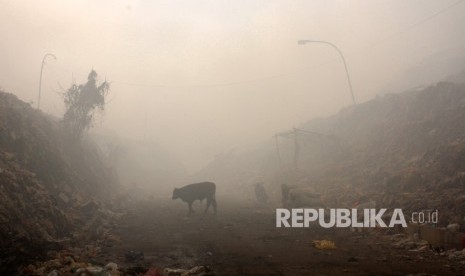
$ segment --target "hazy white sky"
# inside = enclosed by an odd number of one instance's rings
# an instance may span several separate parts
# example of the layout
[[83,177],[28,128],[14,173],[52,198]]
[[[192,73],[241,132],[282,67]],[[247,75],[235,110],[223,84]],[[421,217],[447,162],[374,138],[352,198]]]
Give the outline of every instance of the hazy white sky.
[[48,52],[57,55],[57,60],[48,60],[44,68],[42,110],[57,115],[63,115],[63,104],[58,93],[75,81],[82,84],[92,67],[111,83],[111,99],[104,116],[96,125],[112,130],[123,136],[152,139],[178,157],[189,169],[194,170],[208,162],[215,154],[268,139],[276,132],[288,129],[316,116],[328,115],[351,103],[343,66],[333,48],[317,44],[297,46],[297,39],[327,40],[337,45],[345,55],[352,79],[355,96],[359,102],[368,100],[404,71],[432,55],[439,53],[450,56],[465,49],[465,4],[461,3],[428,21],[423,20],[457,1],[415,0],[268,1],[236,0],[197,1],[87,0],[8,1],[0,0],[0,86],[24,100],[36,103],[41,59]]

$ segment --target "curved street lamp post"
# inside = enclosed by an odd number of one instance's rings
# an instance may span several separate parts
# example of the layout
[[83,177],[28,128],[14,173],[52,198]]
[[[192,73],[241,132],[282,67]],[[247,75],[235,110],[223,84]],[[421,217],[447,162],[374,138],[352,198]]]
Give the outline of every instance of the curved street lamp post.
[[55,60],[56,60],[56,56],[55,55],[50,53],[46,53],[43,58],[41,66],[40,74],[39,85],[39,90],[38,97],[37,108],[40,109],[41,91],[42,77],[43,69],[45,62],[46,58],[49,56],[53,57],[54,59]]
[[339,54],[343,62],[346,73],[349,86],[351,94],[352,99],[354,104],[356,104],[350,77],[345,59],[342,53],[338,47],[332,43],[331,42],[315,40],[298,40],[298,44],[301,45],[303,45],[309,43],[320,43],[328,45],[334,48]]

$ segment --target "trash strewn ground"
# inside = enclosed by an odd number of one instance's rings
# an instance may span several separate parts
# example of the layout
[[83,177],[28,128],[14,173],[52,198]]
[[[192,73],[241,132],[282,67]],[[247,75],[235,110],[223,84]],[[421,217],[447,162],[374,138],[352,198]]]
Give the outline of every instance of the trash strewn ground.
[[13,95],[0,91],[0,248],[0,274],[13,274],[17,266],[33,259],[45,259],[44,253],[50,250],[59,250],[74,245],[87,243],[103,235],[111,226],[111,220],[118,215],[110,210],[112,199],[117,194],[118,182],[112,170],[105,166],[103,159],[97,154],[98,150],[90,141],[84,139],[81,143],[74,144],[66,140],[61,130],[59,119],[51,117],[33,108],[28,104],[19,100]]
[[[218,215],[185,217],[185,205],[170,200],[168,194],[157,194],[138,202],[123,201],[111,170],[107,168],[90,143],[73,148],[66,144],[58,132],[59,122],[42,114],[8,94],[0,92],[0,240],[2,249],[0,263],[1,272],[8,275],[20,270],[22,275],[327,275],[462,275],[465,268],[465,119],[465,85],[440,83],[427,89],[396,95],[388,95],[344,110],[335,116],[310,122],[303,127],[327,134],[314,139],[301,139],[299,162],[293,170],[277,169],[274,149],[253,154],[257,159],[224,155],[196,176],[207,175],[218,179]],[[410,223],[406,229],[324,229],[318,226],[299,229],[276,228],[274,210],[284,204],[289,207],[348,208],[401,208],[409,219],[414,211],[438,211],[438,223]],[[261,184],[256,197],[253,189],[234,189],[251,178],[261,174]],[[288,191],[285,203],[281,196],[283,183]],[[281,148],[284,155],[286,143]]]

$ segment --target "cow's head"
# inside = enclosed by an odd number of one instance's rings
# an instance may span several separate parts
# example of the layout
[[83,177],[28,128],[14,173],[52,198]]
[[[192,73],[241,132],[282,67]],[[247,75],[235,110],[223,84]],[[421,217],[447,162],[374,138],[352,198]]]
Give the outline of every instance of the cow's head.
[[179,196],[178,191],[180,191],[176,188],[174,188],[172,198],[173,200],[179,198]]

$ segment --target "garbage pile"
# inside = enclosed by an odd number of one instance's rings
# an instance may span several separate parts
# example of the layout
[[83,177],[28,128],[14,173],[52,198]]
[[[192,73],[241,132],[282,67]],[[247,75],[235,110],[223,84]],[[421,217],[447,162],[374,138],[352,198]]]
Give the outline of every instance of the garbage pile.
[[73,243],[83,243],[107,232],[111,225],[111,221],[117,214],[111,212],[108,207],[118,183],[115,174],[103,163],[98,154],[98,150],[88,140],[76,145],[68,142],[62,132],[60,121],[33,108],[27,103],[21,101],[14,95],[0,91],[0,249],[0,275],[14,274],[13,269],[31,259],[42,258],[47,250],[57,250]]
[[[348,107],[333,116],[311,120],[298,128],[306,131],[322,134],[316,139],[315,135],[300,135],[295,139],[281,139],[243,156],[226,156],[208,166],[204,174],[226,176],[220,179],[226,183],[231,174],[244,176],[235,183],[248,180],[251,171],[258,175],[267,177],[264,185],[269,195],[280,194],[273,201],[285,204],[291,201],[290,207],[297,205],[310,207],[345,208],[401,208],[409,220],[412,212],[437,210],[439,222],[431,226],[442,228],[441,233],[449,225],[458,224],[458,232],[465,232],[465,84],[459,83],[440,82],[429,87],[396,94],[387,94],[366,102]],[[249,156],[259,156],[252,162],[244,162]],[[461,242],[457,239],[453,242],[460,250]],[[296,144],[298,144],[299,154],[295,160]],[[220,166],[227,162],[228,166]]]
[[174,268],[170,268],[146,267],[141,265],[128,267],[120,266],[114,262],[103,263],[95,260],[99,253],[98,247],[88,246],[84,248],[70,248],[66,250],[58,251],[49,251],[47,255],[51,258],[46,261],[37,262],[26,265],[20,270],[19,275],[25,276],[34,275],[45,275],[52,276],[67,275],[90,276],[94,275],[103,276],[135,275],[158,276],[211,276],[215,274],[209,266],[196,266],[188,269]]
[[[313,187],[327,205],[338,207],[353,207],[373,201],[376,208],[401,208],[406,212],[429,210],[439,210],[439,226],[445,227],[450,224],[457,223],[461,231],[465,231],[465,203],[465,128],[465,84],[442,83],[423,89],[379,97],[368,102],[344,109],[337,115],[324,119],[313,120],[305,124],[304,128],[336,136],[341,140],[337,151],[331,150],[320,156],[314,152],[302,152],[303,157],[299,166],[301,175],[299,185]],[[315,160],[330,160],[330,162],[315,162]],[[312,162],[305,162],[313,158]]]

